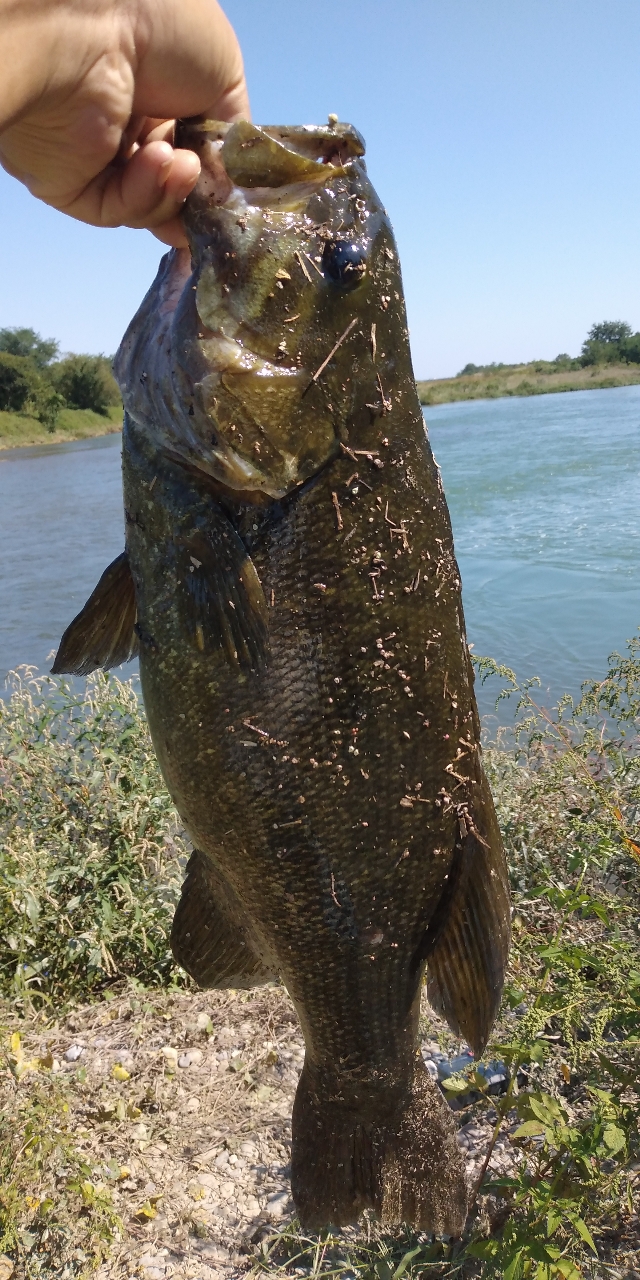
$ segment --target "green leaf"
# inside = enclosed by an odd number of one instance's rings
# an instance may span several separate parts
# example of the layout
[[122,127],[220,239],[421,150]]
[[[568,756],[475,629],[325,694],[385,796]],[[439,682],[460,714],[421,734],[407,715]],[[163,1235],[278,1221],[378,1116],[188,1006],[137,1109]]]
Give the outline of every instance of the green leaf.
[[536,1095],[530,1095],[528,1100],[531,1111],[546,1125],[552,1125],[557,1120],[563,1118],[562,1110],[556,1100],[549,1095],[541,1093]]
[[471,1256],[483,1259],[493,1258],[497,1254],[499,1247],[497,1240],[485,1239],[474,1241],[467,1246],[466,1253]]
[[553,1209],[549,1211],[547,1218],[547,1237],[551,1237],[555,1232],[559,1226],[562,1220],[562,1215],[557,1210]]
[[393,1280],[393,1273],[389,1264],[384,1258],[378,1258],[375,1262],[375,1269],[379,1280]]
[[573,1224],[581,1237],[593,1251],[597,1255],[596,1247],[591,1234],[585,1222],[580,1218],[573,1219]]
[[522,1258],[523,1250],[519,1249],[505,1268],[504,1271],[504,1280],[519,1280],[522,1270]]
[[623,1130],[612,1123],[610,1123],[605,1126],[603,1133],[603,1142],[612,1155],[616,1154],[626,1146],[626,1136]]
[[536,1136],[542,1135],[545,1131],[545,1125],[539,1120],[531,1119],[520,1125],[513,1135],[514,1138]]
[[582,1280],[581,1272],[576,1267],[570,1258],[559,1258],[555,1265],[558,1272],[567,1280]]
[[461,1094],[468,1092],[470,1088],[469,1080],[453,1077],[442,1080],[442,1087],[448,1092]]
[[405,1253],[398,1266],[393,1273],[392,1280],[400,1280],[410,1262],[422,1251],[422,1246],[417,1246],[417,1247]]

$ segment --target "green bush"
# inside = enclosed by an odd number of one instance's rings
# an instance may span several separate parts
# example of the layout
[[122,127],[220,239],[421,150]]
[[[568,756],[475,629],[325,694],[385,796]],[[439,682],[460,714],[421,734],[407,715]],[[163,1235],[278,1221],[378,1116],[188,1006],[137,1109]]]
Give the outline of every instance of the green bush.
[[32,396],[36,394],[41,384],[39,371],[30,357],[0,351],[0,410],[12,412],[22,412]]
[[56,388],[63,397],[66,404],[71,408],[85,410],[92,410],[100,414],[107,415],[110,406],[120,402],[120,393],[112,373],[109,361],[104,356],[78,355],[70,354],[53,366],[52,373]]
[[119,978],[134,977],[148,985],[171,982],[173,970],[168,933],[187,855],[178,820],[161,780],[142,709],[131,684],[98,674],[88,679],[84,696],[75,695],[64,681],[15,677],[11,696],[0,707],[0,992],[18,999],[60,1003],[86,997]]

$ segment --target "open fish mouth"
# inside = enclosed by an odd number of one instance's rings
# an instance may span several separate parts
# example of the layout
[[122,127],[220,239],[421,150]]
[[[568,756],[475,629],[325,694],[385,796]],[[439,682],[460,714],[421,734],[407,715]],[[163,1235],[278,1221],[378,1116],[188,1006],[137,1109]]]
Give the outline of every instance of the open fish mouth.
[[238,499],[260,505],[292,494],[332,461],[348,441],[351,400],[343,391],[351,383],[347,347],[357,338],[359,317],[369,304],[367,279],[383,248],[379,241],[385,215],[365,173],[363,137],[350,125],[258,127],[244,120],[229,124],[194,118],[180,123],[176,142],[199,153],[202,174],[184,212],[191,249],[191,272],[182,253],[170,254],[123,341],[116,366],[127,412],[173,459],[204,476],[213,487]]
[[256,126],[244,120],[229,124],[197,118],[180,122],[175,145],[195,150],[201,157],[204,168],[210,168],[212,152],[220,152],[220,160],[229,181],[236,186],[246,188],[275,188],[302,181],[327,180],[326,168],[341,169],[350,161],[365,154],[365,143],[358,131],[349,123],[324,126]]

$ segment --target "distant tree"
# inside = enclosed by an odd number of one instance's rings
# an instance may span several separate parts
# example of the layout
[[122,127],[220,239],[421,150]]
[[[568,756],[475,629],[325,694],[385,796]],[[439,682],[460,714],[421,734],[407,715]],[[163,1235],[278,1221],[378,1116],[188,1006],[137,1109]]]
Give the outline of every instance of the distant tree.
[[120,402],[120,393],[112,373],[109,360],[102,356],[78,355],[70,354],[53,366],[52,373],[55,386],[69,407],[77,409],[89,409],[106,416],[110,406]]
[[0,351],[0,410],[23,414],[36,418],[50,431],[54,431],[59,412],[64,406],[64,399],[51,382],[38,368],[32,358]]
[[0,352],[5,352],[14,356],[29,357],[39,369],[44,369],[59,355],[59,343],[53,339],[44,339],[35,331],[31,328],[12,328],[0,328]]
[[592,325],[582,346],[580,360],[582,365],[592,365],[614,363],[625,359],[623,352],[624,345],[632,335],[631,325],[621,321],[610,321]]
[[594,342],[607,344],[612,343],[618,344],[632,335],[632,331],[631,327],[628,323],[620,321],[613,322],[602,322],[598,324],[594,324],[589,331],[587,337],[586,342]]
[[19,413],[23,411],[29,399],[33,395],[40,384],[41,379],[37,367],[31,358],[27,356],[0,351],[0,410]]
[[621,355],[624,360],[629,363],[640,363],[640,333],[635,333],[626,338],[620,345]]
[[481,371],[482,366],[478,366],[472,363],[468,363],[456,376],[460,377],[463,376],[473,374]]

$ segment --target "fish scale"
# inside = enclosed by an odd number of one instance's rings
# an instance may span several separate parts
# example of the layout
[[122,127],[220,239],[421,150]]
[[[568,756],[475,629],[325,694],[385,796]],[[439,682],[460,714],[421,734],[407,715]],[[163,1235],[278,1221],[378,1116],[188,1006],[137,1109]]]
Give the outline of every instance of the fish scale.
[[[425,963],[431,1000],[478,1052],[486,1043],[499,1000],[510,937],[506,864],[481,759],[478,720],[449,517],[413,382],[397,253],[386,215],[365,174],[362,140],[349,125],[303,130],[194,122],[182,125],[183,143],[199,151],[204,173],[184,213],[192,254],[170,253],[123,340],[116,366],[126,408],[123,456],[129,585],[111,568],[63,639],[55,670],[87,670],[94,653],[106,667],[105,640],[121,592],[130,616],[133,592],[142,687],[151,733],[165,781],[195,847],[171,936],[176,957],[202,985],[246,986],[277,976],[286,984],[300,1018],[307,1050],[293,1113],[292,1190],[305,1226],[342,1225],[372,1207],[385,1223],[458,1234],[464,1223],[468,1191],[449,1113],[417,1050],[417,1026]],[[124,624],[114,630],[113,659],[136,647]]]

